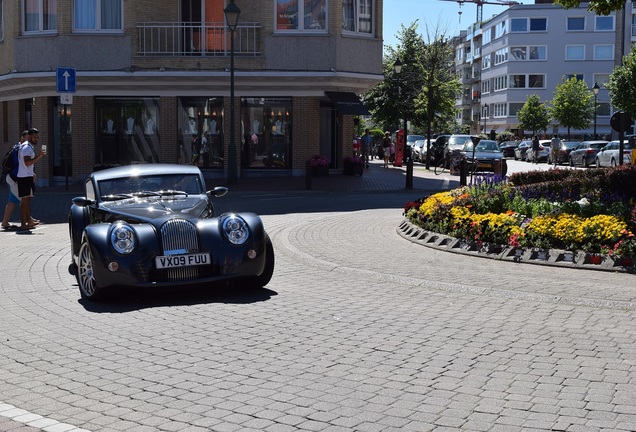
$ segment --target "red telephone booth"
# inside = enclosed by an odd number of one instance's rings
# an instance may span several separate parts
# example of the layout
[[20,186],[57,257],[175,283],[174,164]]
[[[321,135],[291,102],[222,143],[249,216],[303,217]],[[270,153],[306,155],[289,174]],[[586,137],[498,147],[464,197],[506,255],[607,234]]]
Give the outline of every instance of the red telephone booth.
[[405,130],[401,129],[396,132],[395,158],[393,163],[397,168],[402,166],[405,148],[405,140],[404,131]]

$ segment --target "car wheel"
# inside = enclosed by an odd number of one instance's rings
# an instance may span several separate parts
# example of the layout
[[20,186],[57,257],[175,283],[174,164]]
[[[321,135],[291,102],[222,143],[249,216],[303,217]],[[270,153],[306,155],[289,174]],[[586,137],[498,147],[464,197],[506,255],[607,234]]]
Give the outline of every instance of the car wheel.
[[587,157],[583,157],[582,163],[585,168],[589,168],[590,165],[588,161]]
[[275,263],[275,259],[273,247],[271,240],[267,236],[266,240],[265,249],[266,262],[262,273],[258,276],[253,278],[249,278],[244,286],[249,289],[259,289],[267,285],[270,281],[273,275],[274,271]]
[[78,261],[77,270],[75,275],[78,283],[81,299],[96,301],[100,296],[101,292],[97,285],[94,275],[91,255],[90,250],[90,245],[86,237],[84,237],[81,244],[78,256]]
[[596,157],[595,162],[596,167],[601,167],[601,166],[600,162],[598,158],[597,159]]
[[569,164],[570,166],[574,166],[574,162],[572,157],[569,157]]
[[617,163],[615,159],[613,158],[612,157],[610,164],[612,167],[616,167],[617,165]]

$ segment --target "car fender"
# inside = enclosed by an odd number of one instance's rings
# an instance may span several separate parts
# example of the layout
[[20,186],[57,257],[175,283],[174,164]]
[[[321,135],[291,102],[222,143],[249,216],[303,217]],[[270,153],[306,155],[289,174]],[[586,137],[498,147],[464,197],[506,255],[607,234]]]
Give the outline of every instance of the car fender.
[[83,231],[90,223],[89,211],[86,207],[73,204],[70,209],[68,221],[69,223],[69,234],[71,242],[71,249],[72,257],[77,257],[81,243]]

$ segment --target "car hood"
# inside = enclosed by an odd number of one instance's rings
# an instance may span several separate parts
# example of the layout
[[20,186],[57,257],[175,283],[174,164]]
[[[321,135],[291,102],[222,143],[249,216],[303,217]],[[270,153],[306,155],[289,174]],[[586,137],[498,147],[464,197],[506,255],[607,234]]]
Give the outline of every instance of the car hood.
[[209,201],[198,196],[174,196],[176,197],[164,198],[155,197],[145,198],[136,198],[102,203],[100,207],[104,210],[115,214],[132,218],[142,221],[150,221],[157,218],[164,218],[167,216],[177,215],[181,217],[192,217],[196,218],[205,213]]

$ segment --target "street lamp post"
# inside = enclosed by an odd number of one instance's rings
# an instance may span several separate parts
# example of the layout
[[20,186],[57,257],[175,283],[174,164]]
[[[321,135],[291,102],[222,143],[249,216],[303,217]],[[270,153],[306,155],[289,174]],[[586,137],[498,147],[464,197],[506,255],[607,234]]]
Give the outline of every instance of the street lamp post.
[[[405,189],[413,189],[413,163],[412,158],[408,157],[407,152],[408,148],[407,143],[407,121],[406,110],[403,109],[402,112],[404,124],[403,131],[404,129],[404,139],[403,160],[403,164],[406,168],[406,180]],[[402,64],[399,58],[394,62],[394,69],[395,73],[399,76],[402,70]],[[401,81],[399,85],[401,88]]]
[[484,127],[483,132],[485,135],[487,134],[486,129],[486,123],[488,114],[489,106],[486,102],[483,106],[484,110],[483,109],[484,115]]
[[600,88],[596,81],[592,89],[594,96],[594,133],[593,135],[594,139],[597,139],[597,99]]
[[232,183],[236,182],[237,178],[236,146],[235,139],[235,101],[234,92],[235,88],[234,79],[234,33],[238,24],[239,16],[241,12],[239,8],[234,2],[234,0],[230,0],[230,2],[224,10],[227,26],[230,31],[230,35],[231,39],[230,44],[230,141],[228,147],[228,156],[227,160],[228,172],[228,183]]

